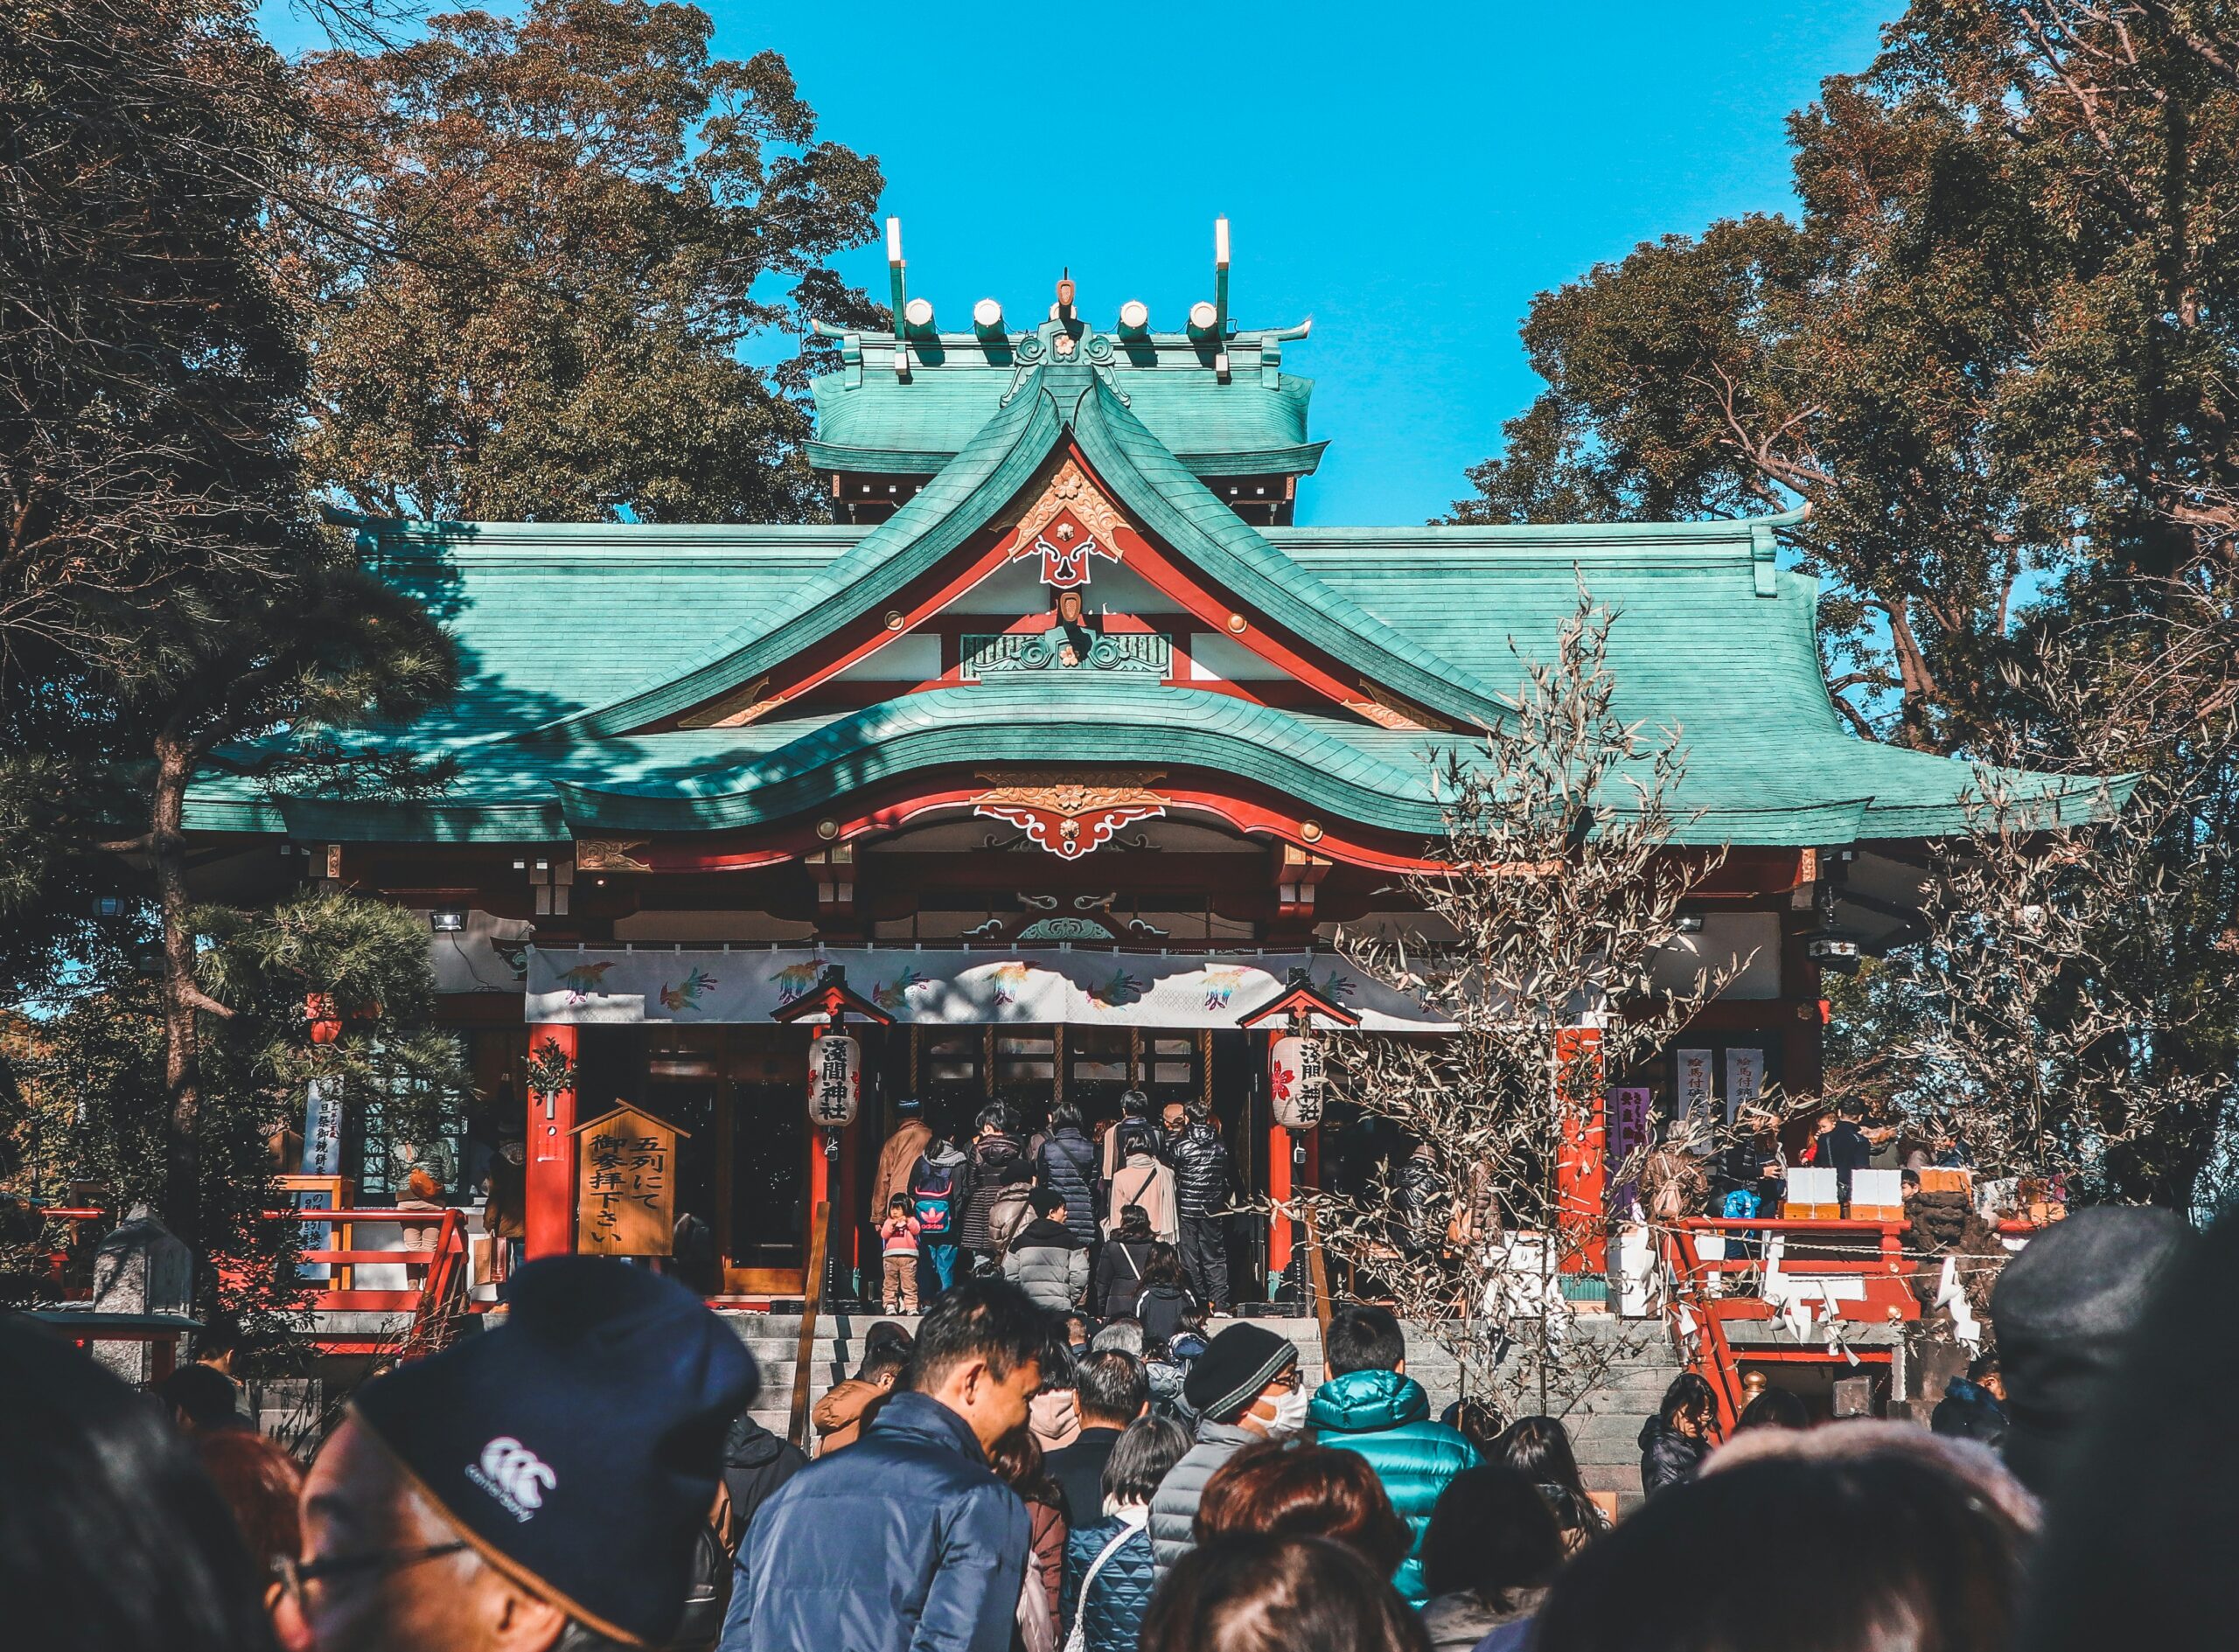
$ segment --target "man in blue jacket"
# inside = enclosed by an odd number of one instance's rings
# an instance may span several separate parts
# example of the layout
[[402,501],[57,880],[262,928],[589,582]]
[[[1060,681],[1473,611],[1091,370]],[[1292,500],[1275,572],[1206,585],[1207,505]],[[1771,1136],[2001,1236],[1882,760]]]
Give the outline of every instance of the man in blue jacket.
[[1048,1321],[1016,1286],[996,1279],[961,1282],[939,1298],[918,1329],[908,1391],[894,1394],[850,1449],[813,1460],[762,1507],[743,1544],[719,1652],[1008,1652],[1030,1543],[1025,1506],[987,1467],[987,1448],[1027,1420],[1029,1400],[1039,1387]]
[[1411,1604],[1419,1607],[1428,1597],[1419,1556],[1433,1509],[1444,1488],[1457,1474],[1481,1462],[1477,1450],[1456,1428],[1431,1420],[1428,1398],[1421,1385],[1405,1374],[1405,1340],[1395,1317],[1384,1308],[1362,1306],[1342,1308],[1332,1316],[1323,1350],[1329,1378],[1315,1391],[1307,1417],[1319,1445],[1357,1452],[1367,1460],[1413,1536],[1410,1554],[1394,1577],[1394,1586]]

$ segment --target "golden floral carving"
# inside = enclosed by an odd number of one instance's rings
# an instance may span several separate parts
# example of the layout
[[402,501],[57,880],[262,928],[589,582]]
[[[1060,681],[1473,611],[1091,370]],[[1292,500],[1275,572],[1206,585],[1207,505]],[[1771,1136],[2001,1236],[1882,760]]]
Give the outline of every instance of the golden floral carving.
[[1116,554],[1120,547],[1113,535],[1117,529],[1129,525],[1073,458],[1066,458],[1040,495],[1025,511],[1019,520],[1015,543],[1029,547],[1057,515],[1068,510],[1099,543]]
[[578,872],[645,872],[652,870],[651,864],[631,852],[645,846],[649,840],[579,838],[575,840],[575,861]]
[[1164,807],[1169,800],[1149,787],[1148,783],[1164,778],[1163,771],[1147,771],[1133,776],[1113,770],[1022,770],[1008,777],[982,773],[980,777],[989,782],[993,789],[973,798],[975,806],[1036,809],[1063,818],[1073,818],[1111,808]]

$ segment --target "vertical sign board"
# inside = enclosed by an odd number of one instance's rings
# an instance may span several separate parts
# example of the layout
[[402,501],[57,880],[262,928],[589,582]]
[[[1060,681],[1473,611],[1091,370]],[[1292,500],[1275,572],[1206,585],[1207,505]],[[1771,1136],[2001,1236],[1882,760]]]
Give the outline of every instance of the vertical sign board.
[[1682,1048],[1675,1052],[1678,1071],[1676,1119],[1682,1125],[1697,1120],[1706,1126],[1711,1121],[1711,1111],[1714,1102],[1714,1083],[1711,1049]]
[[[1622,1175],[1629,1161],[1648,1147],[1652,1093],[1649,1087],[1622,1086],[1609,1091],[1610,1162]],[[1637,1178],[1628,1174],[1625,1181],[1612,1188],[1611,1208],[1621,1215],[1629,1212],[1638,1195]]]
[[574,1128],[578,1146],[575,1251],[586,1254],[638,1257],[672,1255],[673,1246],[676,1143],[687,1132],[628,1105]]
[[[301,1173],[306,1175],[338,1176],[341,1173],[343,1117],[340,1085],[316,1077],[308,1084]],[[305,1250],[332,1249],[332,1225],[320,1223],[303,1224],[302,1230]],[[294,1202],[302,1209],[330,1209],[335,1202],[331,1193],[322,1189],[297,1188]],[[298,1263],[296,1277],[305,1281],[325,1282],[331,1279],[331,1265],[324,1263]]]
[[1761,1092],[1765,1069],[1765,1056],[1762,1049],[1728,1048],[1726,1052],[1726,1120],[1733,1124],[1740,1108],[1755,1106]]

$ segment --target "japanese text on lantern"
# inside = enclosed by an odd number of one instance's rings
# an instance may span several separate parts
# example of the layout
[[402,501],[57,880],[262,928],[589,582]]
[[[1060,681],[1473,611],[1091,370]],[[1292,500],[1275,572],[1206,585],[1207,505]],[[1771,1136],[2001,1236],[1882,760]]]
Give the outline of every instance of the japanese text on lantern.
[[649,1115],[625,1107],[577,1128],[579,1142],[576,1251],[582,1253],[623,1256],[665,1256],[672,1253],[674,1220],[673,1162],[679,1130]]
[[813,1075],[811,1100],[812,1117],[819,1126],[842,1127],[853,1122],[857,1112],[860,1079],[859,1049],[854,1038],[833,1034],[817,1040],[813,1049]]

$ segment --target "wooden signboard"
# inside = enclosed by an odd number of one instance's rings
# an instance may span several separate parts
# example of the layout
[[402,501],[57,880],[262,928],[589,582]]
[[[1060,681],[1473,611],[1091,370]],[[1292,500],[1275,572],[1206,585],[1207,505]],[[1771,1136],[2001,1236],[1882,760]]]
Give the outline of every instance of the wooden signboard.
[[569,1133],[577,1137],[575,1250],[577,1253],[636,1257],[672,1255],[675,1215],[676,1142],[689,1133],[626,1104],[616,1111],[575,1126]]

